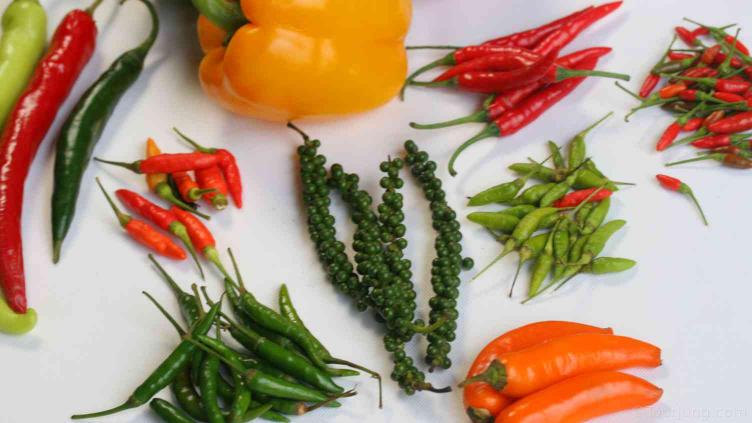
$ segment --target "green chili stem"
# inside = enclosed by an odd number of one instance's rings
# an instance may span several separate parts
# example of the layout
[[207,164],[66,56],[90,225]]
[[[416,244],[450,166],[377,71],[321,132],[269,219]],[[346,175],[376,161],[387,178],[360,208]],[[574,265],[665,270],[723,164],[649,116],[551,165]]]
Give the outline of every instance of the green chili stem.
[[168,284],[175,295],[178,296],[184,294],[184,292],[177,283],[166,271],[151,253],[148,254],[148,258],[155,266],[164,279],[168,282]]
[[146,296],[152,303],[161,313],[172,325],[178,333],[180,337],[185,336],[186,332],[179,324],[164,308],[157,300],[146,291],[142,291],[142,294]]
[[585,70],[569,69],[561,67],[558,67],[556,71],[556,82],[575,77],[600,77],[623,80],[624,81],[630,81],[631,77],[629,75],[611,72],[594,70]]
[[138,407],[143,405],[131,398],[123,404],[119,406],[106,410],[99,412],[92,413],[86,414],[80,414],[71,416],[71,419],[75,420],[82,419],[88,419],[106,416],[114,414],[130,409]]
[[94,0],[92,4],[87,8],[86,7],[85,12],[89,14],[89,15],[93,15],[96,10],[102,2],[104,0]]
[[450,66],[455,64],[454,56],[452,52],[443,57],[433,62],[429,63],[418,69],[408,76],[399,93],[399,98],[404,101],[405,91],[408,85],[413,85],[415,78],[424,73],[434,68],[445,65]]
[[415,86],[428,87],[453,87],[457,85],[456,80],[452,79],[440,81],[411,81],[410,84]]
[[[171,224],[170,230],[175,236],[179,238],[189,252],[197,267],[199,271],[201,279],[205,281],[205,275],[196,251],[184,225],[180,224],[180,226],[173,227]],[[176,221],[175,224],[180,223]]]
[[203,153],[210,154],[215,154],[217,151],[217,149],[203,146],[191,138],[186,135],[177,128],[173,127],[173,131],[184,141],[190,145],[196,150]]
[[615,81],[615,85],[623,91],[625,92],[639,101],[642,102],[646,99],[642,97],[625,87],[617,81]]
[[379,409],[383,408],[382,378],[380,374],[372,370],[365,367],[349,361],[333,357],[326,360],[328,364],[337,364],[346,366],[355,369],[360,370],[371,375],[371,377],[378,381],[379,393]]
[[709,154],[709,155],[685,160],[673,162],[665,164],[666,168],[667,167],[694,162],[707,160],[711,159],[716,160],[723,160],[723,153],[716,153],[714,154]]
[[247,292],[239,267],[233,252],[230,247],[227,250],[230,257],[235,274],[237,279],[237,283],[230,278],[227,279],[236,287],[240,289],[241,293]]
[[466,149],[477,142],[487,138],[500,136],[500,129],[494,124],[489,124],[476,135],[463,143],[455,150],[450,158],[448,165],[448,169],[451,176],[456,176],[457,173],[454,167],[454,164],[461,153]]
[[[651,70],[651,73],[655,73],[659,67],[661,67],[664,63],[677,39],[677,35],[675,34],[674,33],[672,40],[669,45],[668,49],[664,52],[661,58],[654,66]],[[642,97],[636,96],[640,99]]]
[[467,123],[475,123],[486,122],[488,119],[488,114],[484,109],[475,113],[462,117],[451,120],[430,124],[421,124],[413,122],[409,123],[410,127],[421,130],[430,129],[436,129],[449,127]]
[[709,226],[709,223],[703,210],[699,202],[693,192],[691,188],[686,184],[682,183],[681,191],[689,197],[693,202],[697,208],[701,215],[703,221],[706,226]]
[[[128,215],[124,213],[119,209],[105,189],[102,184],[99,178],[95,178],[95,179],[101,191],[104,195],[107,201],[116,215],[119,222],[122,227],[125,227],[129,223],[132,218]],[[52,253],[55,257],[59,258],[59,245],[57,245],[56,252]]]

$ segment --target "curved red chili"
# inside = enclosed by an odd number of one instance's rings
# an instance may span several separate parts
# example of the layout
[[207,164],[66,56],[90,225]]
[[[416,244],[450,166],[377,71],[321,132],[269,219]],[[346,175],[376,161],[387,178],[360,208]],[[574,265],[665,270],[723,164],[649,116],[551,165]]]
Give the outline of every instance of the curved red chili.
[[598,6],[593,8],[572,19],[559,29],[553,32],[540,42],[533,50],[533,51],[542,55],[546,55],[552,52],[560,50],[571,42],[583,31],[596,22],[617,9],[621,6],[622,1],[618,1]]
[[533,47],[538,44],[541,40],[551,33],[561,28],[574,19],[593,9],[590,5],[589,7],[539,27],[524,31],[489,40],[483,43],[484,45],[507,46],[513,46],[529,48]]
[[174,206],[170,210],[186,228],[193,244],[205,257],[215,265],[226,278],[232,279],[227,272],[220,259],[219,254],[216,248],[216,242],[213,236],[206,226],[196,217],[192,214]]
[[0,139],[0,217],[0,250],[2,254],[0,261],[0,280],[9,306],[17,313],[26,313],[27,306],[21,233],[20,228],[25,182],[30,166],[39,147],[73,85],[93,53],[96,41],[97,29],[92,16],[84,10],[76,9],[67,14],[56,29],[47,52],[37,66],[26,88],[9,114]]

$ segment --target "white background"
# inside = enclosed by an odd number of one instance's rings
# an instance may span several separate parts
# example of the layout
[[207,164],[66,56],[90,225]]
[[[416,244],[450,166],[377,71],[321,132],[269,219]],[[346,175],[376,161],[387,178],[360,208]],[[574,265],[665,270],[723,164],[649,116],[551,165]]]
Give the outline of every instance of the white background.
[[[468,151],[458,163],[461,175],[451,180],[443,170],[452,148],[481,129],[479,124],[432,132],[417,132],[406,126],[409,121],[437,121],[466,114],[476,109],[479,99],[471,95],[412,89],[404,103],[396,101],[372,113],[323,123],[302,123],[304,128],[324,141],[323,153],[361,175],[364,185],[376,193],[381,159],[400,153],[403,140],[413,138],[439,162],[452,205],[464,216],[463,197],[512,177],[504,166],[529,156],[545,157],[544,140],[563,142],[611,109],[618,114],[589,137],[589,153],[612,178],[639,184],[616,194],[610,217],[627,219],[629,223],[609,244],[604,254],[635,258],[640,265],[624,274],[599,278],[582,277],[555,296],[523,307],[505,295],[515,262],[509,258],[480,280],[463,286],[458,336],[451,356],[456,366],[429,377],[437,386],[457,384],[478,350],[493,337],[520,325],[544,319],[563,319],[613,327],[618,333],[650,341],[664,348],[664,367],[638,373],[666,390],[658,406],[601,420],[609,422],[749,422],[752,418],[748,391],[751,369],[749,236],[750,232],[749,172],[724,169],[714,164],[687,165],[670,172],[692,184],[712,223],[704,228],[691,204],[679,195],[661,190],[653,179],[666,161],[692,155],[685,147],[662,155],[652,151],[656,138],[671,119],[659,110],[640,113],[628,124],[621,119],[634,102],[606,80],[591,80],[517,136],[486,141]],[[107,1],[95,15],[101,29],[98,47],[40,151],[27,180],[23,233],[30,304],[39,311],[40,321],[34,332],[24,337],[0,337],[0,422],[65,422],[70,414],[107,408],[122,402],[177,343],[173,330],[139,292],[147,289],[177,313],[171,294],[147,262],[144,250],[124,236],[92,180],[99,175],[110,190],[122,187],[145,191],[142,177],[93,163],[86,175],[75,222],[58,266],[51,265],[49,202],[52,184],[52,145],[60,123],[81,92],[123,51],[141,41],[149,26],[144,7],[132,0],[116,11],[115,1]],[[178,0],[158,2],[163,27],[144,74],[118,107],[95,153],[99,156],[124,160],[140,158],[146,137],[154,136],[165,151],[181,151],[185,148],[169,131],[174,124],[207,144],[231,148],[239,158],[246,186],[247,207],[216,214],[210,225],[222,246],[233,246],[255,294],[274,305],[279,284],[287,282],[304,318],[335,353],[375,368],[388,378],[391,362],[382,347],[381,331],[368,314],[360,314],[326,282],[307,236],[299,200],[294,151],[300,140],[283,126],[230,116],[202,95],[195,72],[200,58],[191,10]],[[733,22],[752,27],[749,1],[630,0],[613,15],[586,31],[567,51],[604,44],[615,48],[599,67],[633,74],[635,88],[671,39],[671,29],[686,15],[717,25]],[[463,0],[417,0],[409,44],[466,44],[538,25],[586,6],[588,1]],[[342,408],[296,419],[301,422],[409,422],[464,421],[460,394],[402,396],[393,382],[385,381],[385,409],[377,410],[375,384],[363,377],[344,384],[358,386],[359,394]],[[407,200],[410,247],[423,316],[427,315],[428,271],[433,239],[426,207],[408,176]],[[480,267],[498,253],[498,246],[473,225],[464,225],[466,251]],[[68,10],[88,2],[42,0],[49,13],[50,32]],[[103,422],[156,422],[146,407],[99,420]],[[167,267],[185,287],[198,279],[189,261]],[[411,68],[437,58],[442,53],[411,52]],[[220,290],[215,274],[205,282],[214,293]],[[417,360],[426,343],[420,341],[414,355]]]

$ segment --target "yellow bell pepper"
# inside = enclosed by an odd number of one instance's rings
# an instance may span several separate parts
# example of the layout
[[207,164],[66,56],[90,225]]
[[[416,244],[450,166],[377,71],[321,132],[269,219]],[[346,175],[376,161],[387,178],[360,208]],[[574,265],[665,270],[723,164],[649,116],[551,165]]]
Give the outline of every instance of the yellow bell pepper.
[[404,42],[410,23],[412,11],[411,0],[240,0],[240,6],[249,23],[239,28],[225,47],[226,33],[202,15],[198,22],[198,36],[205,55],[199,70],[201,85],[208,95],[233,112],[267,120],[286,121],[298,118],[348,114],[372,109],[385,103],[397,94],[406,76],[407,64]]

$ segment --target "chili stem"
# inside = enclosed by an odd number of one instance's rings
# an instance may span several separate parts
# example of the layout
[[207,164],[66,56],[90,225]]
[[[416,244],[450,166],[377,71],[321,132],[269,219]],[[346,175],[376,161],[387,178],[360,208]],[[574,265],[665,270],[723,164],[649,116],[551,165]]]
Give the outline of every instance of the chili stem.
[[[116,205],[113,200],[107,192],[103,186],[99,178],[94,178],[100,189],[104,195],[107,201],[116,215],[121,226],[125,227],[131,219],[131,217],[120,210]],[[59,256],[59,250],[60,244],[56,244],[54,249],[57,251],[57,255]]]
[[594,70],[582,70],[570,69],[559,67],[556,71],[556,82],[575,77],[599,77],[617,79],[625,81],[630,81],[630,75],[611,72]]
[[667,167],[671,167],[677,165],[695,162],[711,159],[717,158],[711,155],[710,155],[707,156],[699,157],[674,162],[666,163],[665,166]]
[[451,176],[456,176],[457,173],[454,167],[456,160],[463,151],[475,143],[484,139],[500,135],[500,132],[497,126],[493,124],[489,124],[476,135],[463,143],[455,150],[450,158],[448,165],[448,169]]
[[699,202],[691,189],[687,193],[687,194],[691,199],[697,208],[701,215],[703,221],[706,226],[709,226],[709,223],[703,210]]
[[485,122],[489,116],[484,109],[475,113],[462,117],[447,121],[430,124],[421,124],[413,122],[409,123],[410,127],[421,130],[430,129],[438,129],[468,123],[476,123]]
[[400,100],[404,101],[405,91],[408,85],[413,85],[415,78],[424,73],[434,68],[445,65],[454,65],[454,57],[453,53],[450,53],[445,56],[418,69],[408,76],[408,77],[400,90],[399,95]]
[[203,153],[210,154],[215,154],[217,149],[203,146],[191,138],[186,135],[177,128],[173,127],[173,131],[184,141],[190,145],[196,150]]
[[143,293],[161,313],[172,325],[178,333],[180,337],[186,336],[186,332],[179,324],[164,308],[157,300],[146,291],[142,291],[142,295]]
[[103,0],[94,0],[94,1],[89,7],[85,9],[85,12],[90,15],[93,15],[96,10]]
[[236,288],[239,288],[243,292],[247,292],[247,290],[244,283],[243,278],[239,270],[239,267],[231,248],[228,248],[227,250],[231,260],[235,274],[237,279],[237,283],[229,279],[233,284]]

